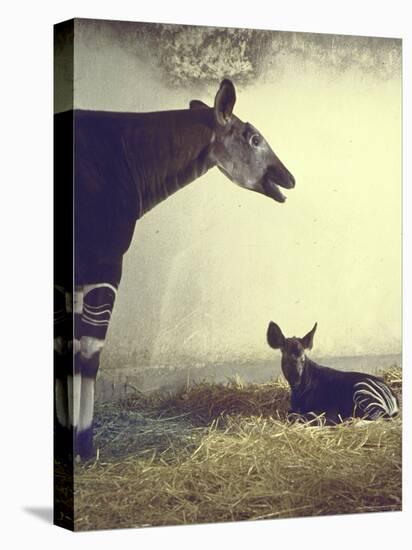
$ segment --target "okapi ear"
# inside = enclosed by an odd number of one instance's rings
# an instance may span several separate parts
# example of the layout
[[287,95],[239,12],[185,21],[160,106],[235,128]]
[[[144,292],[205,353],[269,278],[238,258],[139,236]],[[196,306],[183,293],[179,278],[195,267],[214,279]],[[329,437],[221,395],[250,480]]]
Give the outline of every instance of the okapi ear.
[[284,348],[285,338],[279,326],[275,322],[271,321],[268,326],[267,333],[267,341],[270,347],[277,349]]
[[301,343],[305,350],[306,349],[312,349],[313,345],[314,334],[315,334],[317,327],[317,321],[311,331],[302,338],[300,339]]
[[199,100],[191,100],[190,103],[190,109],[198,109],[209,108],[209,106]]
[[235,87],[231,81],[225,78],[221,83],[220,87],[216,95],[214,105],[215,112],[218,123],[223,126],[227,124],[230,119],[236,99]]

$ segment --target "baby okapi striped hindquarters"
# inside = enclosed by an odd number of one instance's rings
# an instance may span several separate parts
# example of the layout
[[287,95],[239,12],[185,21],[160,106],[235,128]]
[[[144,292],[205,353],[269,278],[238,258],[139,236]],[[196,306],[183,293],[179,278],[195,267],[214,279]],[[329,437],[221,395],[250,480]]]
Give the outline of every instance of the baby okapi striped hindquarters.
[[326,423],[331,424],[338,423],[352,417],[358,417],[367,420],[375,420],[379,418],[390,418],[396,416],[400,410],[397,398],[385,382],[380,378],[369,374],[357,372],[345,372],[319,365],[306,356],[305,351],[312,349],[314,336],[317,324],[302,338],[294,337],[286,338],[276,323],[270,322],[267,331],[267,341],[272,348],[280,350],[282,355],[281,362],[282,371],[289,384],[291,391],[291,404],[289,413],[307,419],[317,416],[324,415]]
[[[188,109],[149,113],[130,113],[75,110],[55,115],[55,401],[56,450],[62,446],[59,441],[68,442],[68,453],[74,447],[76,455],[85,458],[93,456],[93,410],[95,381],[117,291],[121,279],[123,257],[131,243],[136,221],[162,201],[216,166],[232,181],[242,187],[281,203],[286,200],[279,187],[289,189],[295,186],[295,180],[257,129],[247,122],[243,122],[233,114],[236,97],[234,85],[230,80],[223,80],[218,90],[212,108],[198,100],[192,101]],[[72,253],[72,237],[74,233],[74,260]]]

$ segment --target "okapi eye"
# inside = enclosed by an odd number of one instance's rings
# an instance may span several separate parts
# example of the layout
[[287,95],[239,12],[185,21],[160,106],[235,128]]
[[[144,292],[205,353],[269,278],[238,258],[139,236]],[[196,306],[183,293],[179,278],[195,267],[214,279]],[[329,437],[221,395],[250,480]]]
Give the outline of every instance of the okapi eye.
[[261,140],[261,138],[259,134],[253,134],[250,139],[249,142],[252,146],[256,147],[260,144]]

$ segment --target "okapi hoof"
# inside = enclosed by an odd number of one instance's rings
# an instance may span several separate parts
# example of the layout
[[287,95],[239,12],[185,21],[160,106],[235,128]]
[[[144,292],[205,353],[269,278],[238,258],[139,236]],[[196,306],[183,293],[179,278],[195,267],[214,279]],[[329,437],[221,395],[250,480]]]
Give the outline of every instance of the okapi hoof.
[[93,429],[89,428],[81,432],[77,432],[75,442],[75,453],[76,460],[86,461],[95,458],[96,454],[95,448],[93,442]]

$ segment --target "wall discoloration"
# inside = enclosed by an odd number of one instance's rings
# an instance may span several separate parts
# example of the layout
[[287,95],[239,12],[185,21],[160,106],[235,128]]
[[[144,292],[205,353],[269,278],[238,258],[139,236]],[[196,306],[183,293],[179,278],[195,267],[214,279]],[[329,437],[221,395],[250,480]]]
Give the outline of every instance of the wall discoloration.
[[[236,84],[238,91],[237,114],[254,122],[297,179],[298,185],[283,206],[233,186],[215,169],[155,209],[140,222],[124,262],[124,274],[102,359],[103,370],[135,365],[137,371],[151,366],[183,366],[224,361],[244,363],[271,359],[264,340],[267,319],[275,313],[286,331],[304,329],[316,317],[328,329],[318,350],[319,355],[358,355],[399,353],[401,343],[401,41],[394,39],[287,33],[220,31],[222,40],[244,42],[236,53],[253,71],[245,69]],[[218,46],[206,45],[217,30],[129,23],[76,20],[75,108],[144,112],[182,108],[198,96],[211,105],[219,81],[237,68],[223,63]],[[167,51],[174,51],[183,41],[191,59],[177,56],[176,66],[169,66],[173,81],[166,79]],[[203,66],[205,49],[215,60],[210,73]],[[187,61],[192,68],[197,60],[198,72],[182,71]],[[56,110],[67,108],[64,98],[58,99]],[[253,47],[261,50],[259,58],[252,56]]]

